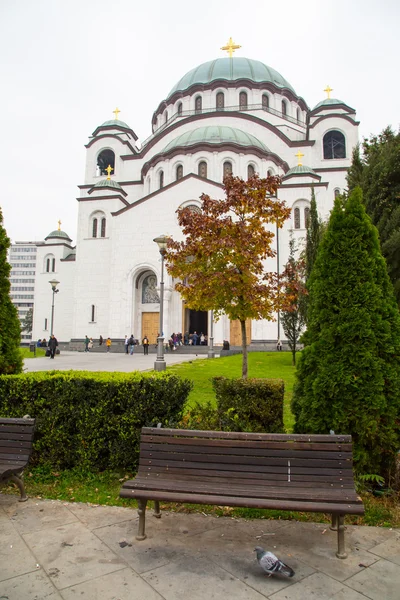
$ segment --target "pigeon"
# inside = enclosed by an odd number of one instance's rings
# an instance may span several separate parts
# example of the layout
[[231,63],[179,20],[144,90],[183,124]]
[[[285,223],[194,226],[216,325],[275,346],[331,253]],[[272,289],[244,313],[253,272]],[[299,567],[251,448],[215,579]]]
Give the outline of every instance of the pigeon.
[[259,563],[263,570],[267,572],[269,577],[273,574],[281,574],[288,577],[292,577],[296,574],[291,568],[276,557],[272,552],[266,551],[258,546],[254,549],[257,554],[257,559]]

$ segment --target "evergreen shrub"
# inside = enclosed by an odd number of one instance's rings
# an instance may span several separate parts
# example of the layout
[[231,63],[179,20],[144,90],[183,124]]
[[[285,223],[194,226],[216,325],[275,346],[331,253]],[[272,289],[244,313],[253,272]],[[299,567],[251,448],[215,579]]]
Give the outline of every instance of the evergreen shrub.
[[116,469],[134,469],[138,462],[140,431],[142,426],[156,426],[160,421],[164,427],[180,420],[193,383],[171,374],[120,373],[64,372],[54,371],[5,376],[0,376],[0,416],[5,417],[21,417],[27,414],[36,419],[36,427],[32,465],[50,465],[55,469],[87,468],[95,470]]
[[217,408],[210,404],[202,405],[197,402],[184,418],[181,426],[191,429],[270,433],[280,433],[284,431],[283,420],[284,382],[278,379],[232,379],[221,377],[217,377],[212,380],[217,400]]

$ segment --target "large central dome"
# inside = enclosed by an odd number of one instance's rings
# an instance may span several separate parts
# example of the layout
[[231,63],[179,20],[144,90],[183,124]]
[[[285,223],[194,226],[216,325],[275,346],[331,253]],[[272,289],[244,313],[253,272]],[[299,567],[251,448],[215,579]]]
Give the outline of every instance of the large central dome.
[[275,85],[279,88],[285,88],[295,93],[294,89],[282,75],[270,67],[259,61],[241,57],[225,57],[206,62],[193,69],[184,75],[172,89],[168,95],[168,97],[178,91],[183,91],[197,84],[208,84],[216,80],[235,81],[245,79],[259,83],[271,83]]

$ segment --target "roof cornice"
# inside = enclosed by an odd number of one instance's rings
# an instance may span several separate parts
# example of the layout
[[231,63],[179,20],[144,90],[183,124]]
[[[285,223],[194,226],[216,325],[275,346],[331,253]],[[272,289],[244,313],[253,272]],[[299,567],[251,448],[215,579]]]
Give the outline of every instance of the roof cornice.
[[348,113],[352,114],[356,114],[356,113],[355,109],[354,109],[343,102],[339,102],[341,103],[329,104],[323,104],[313,109],[309,112],[309,116],[311,117],[320,112],[324,110],[331,110],[331,109],[335,110],[339,108],[343,108],[344,107],[347,111]]
[[347,115],[348,114],[338,113],[335,113],[327,115],[322,115],[315,120],[312,124],[309,124],[308,129],[312,129],[318,124],[322,121],[327,119],[338,118],[346,120],[352,124],[352,125],[357,126],[361,123],[360,122],[355,120]]
[[116,195],[108,195],[93,197],[79,197],[75,199],[79,202],[95,201],[102,200],[100,201],[106,200],[117,199],[121,201],[125,206],[129,206],[129,202],[122,196],[120,194]]
[[133,153],[137,153],[138,151],[129,141],[121,139],[118,135],[109,133],[106,133],[92,138],[85,146],[86,148],[90,148],[94,143],[100,140],[107,138],[111,138],[116,139],[121,143],[127,146]]
[[123,127],[118,125],[113,124],[111,125],[102,125],[98,126],[92,134],[94,136],[96,136],[98,132],[103,130],[110,131],[117,129],[117,130],[122,132],[131,134],[135,141],[139,140],[138,139],[138,138],[134,131],[130,128]]

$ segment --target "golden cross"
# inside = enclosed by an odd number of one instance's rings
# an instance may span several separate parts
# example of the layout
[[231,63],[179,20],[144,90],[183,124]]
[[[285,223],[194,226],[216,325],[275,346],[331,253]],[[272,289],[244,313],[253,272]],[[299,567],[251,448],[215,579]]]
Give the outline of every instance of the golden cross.
[[328,84],[327,86],[324,90],[327,94],[327,98],[330,99],[330,94],[333,90]]
[[108,175],[107,178],[107,180],[110,180],[111,179],[110,176],[112,170],[114,170],[109,164],[108,167],[105,169]]
[[61,220],[58,220],[58,231],[62,230],[61,229],[61,224],[62,224]]
[[298,166],[302,166],[302,163],[301,158],[305,155],[299,150],[297,154],[295,155],[298,159]]
[[118,120],[118,115],[121,111],[117,108],[112,112],[115,114],[115,120]]
[[232,58],[233,52],[237,49],[241,48],[241,46],[233,43],[232,37],[230,37],[228,42],[226,46],[221,47],[221,50],[227,51],[229,55],[230,58]]

